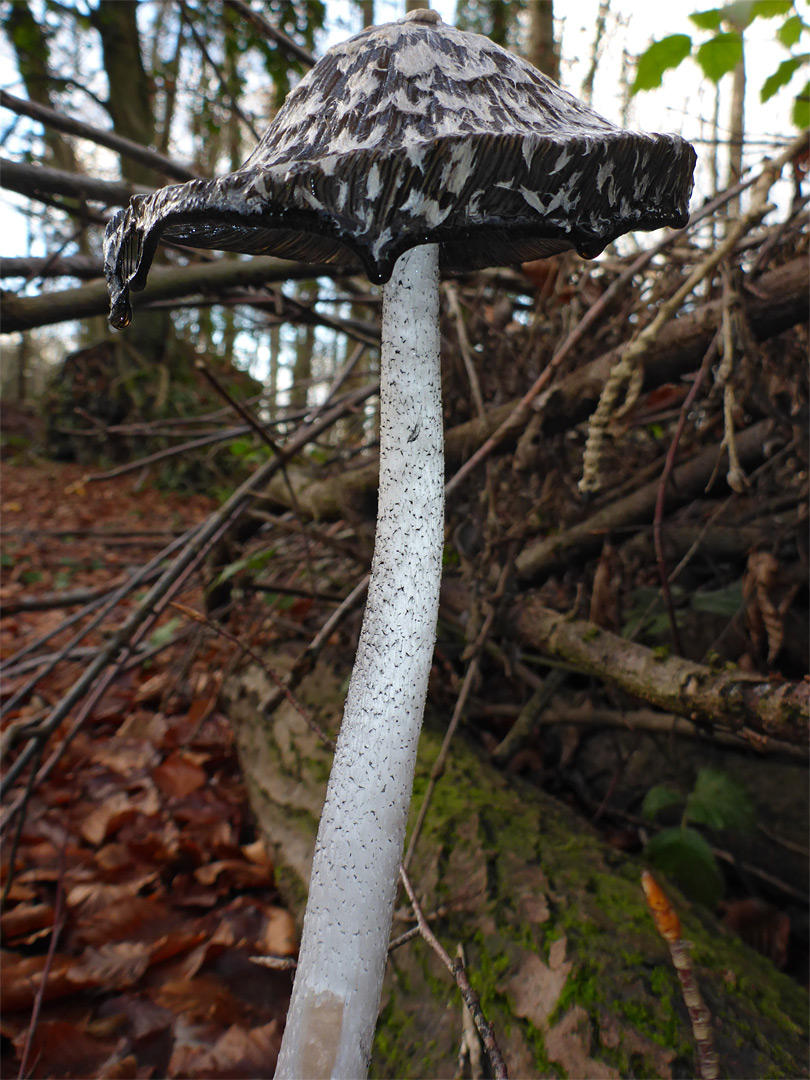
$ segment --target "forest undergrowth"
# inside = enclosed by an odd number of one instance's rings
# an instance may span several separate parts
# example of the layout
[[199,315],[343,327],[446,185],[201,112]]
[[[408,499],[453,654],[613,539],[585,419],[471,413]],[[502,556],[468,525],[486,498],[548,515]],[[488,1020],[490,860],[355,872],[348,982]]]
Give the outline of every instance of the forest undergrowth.
[[[459,725],[507,774],[521,774],[572,806],[618,851],[642,855],[798,981],[807,982],[807,832],[808,554],[807,219],[796,164],[797,197],[781,224],[763,228],[755,216],[714,263],[706,239],[678,233],[653,257],[614,254],[590,266],[568,255],[443,285],[443,371],[449,495],[441,614],[428,706],[433,723]],[[221,444],[237,444],[253,475],[223,503],[151,486],[148,432],[134,415],[116,427],[145,453],[108,479],[95,479],[88,466],[47,462],[38,446],[12,446],[2,467],[2,730],[4,773],[3,1075],[250,1077],[276,1052],[290,983],[289,972],[256,965],[251,956],[294,957],[296,924],[274,887],[274,869],[250,810],[220,689],[251,657],[284,674],[282,694],[290,697],[321,655],[347,677],[359,625],[374,522],[373,369],[306,414],[274,423],[269,444],[260,413],[236,415]],[[629,339],[640,341],[668,301],[702,267],[691,294],[659,325],[637,364],[615,375]],[[342,701],[324,700],[314,720],[334,729]],[[376,324],[378,297],[366,295],[365,331]]]

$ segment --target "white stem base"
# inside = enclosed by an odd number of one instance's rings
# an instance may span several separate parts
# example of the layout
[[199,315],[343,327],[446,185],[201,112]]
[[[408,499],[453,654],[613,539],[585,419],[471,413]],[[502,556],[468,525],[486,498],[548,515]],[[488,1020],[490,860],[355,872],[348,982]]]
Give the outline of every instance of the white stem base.
[[380,474],[377,531],[366,610],[317,840],[297,972],[275,1080],[357,1079],[366,1075],[378,1010],[436,628],[443,549],[444,472],[439,343],[438,247],[429,245],[402,254],[384,291],[380,399]]

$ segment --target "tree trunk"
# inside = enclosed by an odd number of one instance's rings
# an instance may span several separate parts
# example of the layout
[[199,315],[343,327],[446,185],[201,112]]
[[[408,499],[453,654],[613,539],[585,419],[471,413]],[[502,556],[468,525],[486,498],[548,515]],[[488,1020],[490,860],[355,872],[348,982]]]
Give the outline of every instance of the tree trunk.
[[[695,1055],[688,1018],[666,944],[655,931],[640,888],[641,862],[606,847],[574,813],[536,788],[497,771],[458,735],[442,777],[438,782],[409,873],[427,914],[442,909],[431,924],[450,953],[463,942],[471,977],[513,1077],[548,1077],[563,1069],[570,1077],[695,1076]],[[266,719],[261,708],[275,688],[258,668],[250,667],[226,685],[226,703],[232,717],[252,805],[276,860],[276,877],[295,913],[301,915],[307,891],[312,850],[331,756],[301,717],[286,703]],[[724,1076],[806,1077],[807,998],[798,986],[725,931],[706,910],[692,905],[667,885],[690,942],[700,988],[714,1018],[716,1047]],[[389,959],[370,1072],[375,1077],[453,1077],[462,1027],[460,996],[436,957],[418,940],[395,951]],[[333,718],[339,716],[343,673],[322,660],[298,691],[303,703]],[[418,809],[442,736],[430,727],[422,733],[413,806]],[[393,936],[411,927],[408,905],[399,900]]]
[[[42,26],[37,22],[28,4],[12,3],[7,6],[3,21],[3,26],[14,48],[18,66],[29,99],[53,109],[55,104],[51,97],[52,75],[50,64],[50,50],[47,38]],[[56,167],[71,172],[76,172],[76,161],[72,146],[64,137],[46,125],[43,129],[43,140]]]
[[[744,53],[733,72],[732,80],[732,96],[730,110],[728,139],[729,153],[729,165],[726,186],[731,187],[741,179],[743,167],[743,153],[745,137],[744,105],[746,82]],[[741,204],[739,195],[728,203],[727,220],[731,223],[739,217]],[[741,27],[735,27],[739,32],[744,45],[743,31]]]
[[[138,6],[136,0],[100,0],[92,19],[101,39],[105,72],[108,80],[108,108],[116,133],[146,146],[155,144],[155,119],[149,81],[143,63],[136,15]],[[159,364],[171,356],[174,338],[170,313],[166,311],[145,313],[124,331],[130,345],[150,364]],[[154,171],[122,155],[121,168],[123,178],[135,183],[154,184]]]
[[559,57],[554,36],[553,5],[552,0],[534,0],[529,4],[530,14],[530,26],[528,52],[528,60],[541,71],[555,81],[559,81]]

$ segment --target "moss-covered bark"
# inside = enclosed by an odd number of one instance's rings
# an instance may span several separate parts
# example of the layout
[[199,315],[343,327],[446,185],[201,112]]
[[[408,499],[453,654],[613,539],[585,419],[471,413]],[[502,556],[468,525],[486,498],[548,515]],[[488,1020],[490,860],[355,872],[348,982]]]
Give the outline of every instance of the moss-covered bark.
[[[431,923],[450,953],[463,941],[472,981],[496,1033],[512,1077],[694,1077],[695,1057],[688,1019],[666,944],[659,938],[647,912],[639,881],[641,863],[605,847],[574,813],[536,789],[497,771],[460,736],[436,789],[410,872],[426,912],[441,911]],[[691,905],[672,889],[687,937],[694,943],[693,957],[702,993],[714,1017],[722,1077],[806,1077],[807,999],[801,989],[720,927],[712,915]],[[272,688],[264,675],[252,668],[230,684],[230,706],[253,804],[262,827],[274,842],[279,878],[293,904],[302,904],[318,811],[325,787],[330,755],[298,714],[287,704],[263,722],[260,707]],[[453,1077],[461,1031],[461,999],[445,970],[420,940],[396,951],[390,960],[370,1074],[379,1077]],[[304,701],[336,720],[340,677],[321,662],[300,692]],[[414,804],[418,808],[440,740],[429,724],[421,743]],[[396,919],[394,935],[411,925]]]

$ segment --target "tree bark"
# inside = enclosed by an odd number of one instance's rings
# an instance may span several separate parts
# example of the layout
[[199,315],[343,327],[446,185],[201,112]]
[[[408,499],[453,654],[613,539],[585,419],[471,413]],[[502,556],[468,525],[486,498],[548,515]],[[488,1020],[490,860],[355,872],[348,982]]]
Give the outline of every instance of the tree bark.
[[[563,1069],[570,1077],[695,1076],[695,1055],[690,1026],[666,944],[655,932],[639,884],[642,863],[607,847],[574,813],[536,788],[497,771],[458,735],[443,775],[436,788],[409,873],[427,914],[441,910],[430,922],[451,955],[458,941],[464,943],[472,983],[494,1028],[512,1078],[548,1077]],[[276,863],[277,881],[299,916],[307,891],[312,848],[331,755],[287,702],[270,717],[263,716],[262,705],[276,689],[259,669],[252,666],[226,684],[225,699],[235,730],[251,801]],[[807,1007],[803,990],[726,932],[706,910],[691,904],[667,885],[690,940],[700,988],[713,1014],[722,1076],[806,1077]],[[370,1072],[375,1077],[453,1077],[462,1023],[460,996],[439,961],[419,940],[396,950],[389,959]],[[323,659],[299,689],[302,702],[333,718],[339,716],[342,672]],[[432,727],[423,732],[417,766],[414,808],[420,803],[442,736]],[[410,928],[408,905],[400,900],[393,934]]]

